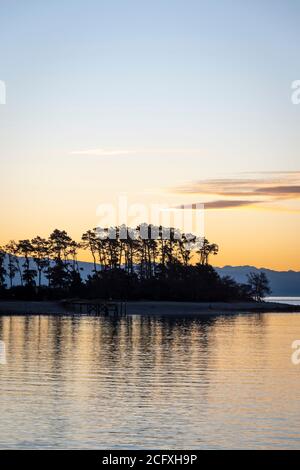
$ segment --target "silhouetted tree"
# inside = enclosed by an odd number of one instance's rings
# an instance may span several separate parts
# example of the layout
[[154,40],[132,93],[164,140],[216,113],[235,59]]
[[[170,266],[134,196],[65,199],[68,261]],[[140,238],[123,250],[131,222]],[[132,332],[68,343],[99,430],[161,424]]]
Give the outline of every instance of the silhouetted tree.
[[97,267],[96,258],[98,250],[98,236],[95,228],[94,230],[89,230],[82,235],[82,248],[85,249],[89,249],[93,260],[94,270],[95,274],[97,271]]
[[71,238],[66,231],[62,231],[55,229],[51,234],[49,238],[50,256],[50,260],[52,257],[52,261],[49,266],[47,275],[49,280],[50,286],[59,289],[63,289],[67,288],[69,279],[70,279],[69,272],[69,268],[68,257],[70,253],[70,249],[72,242]]
[[49,267],[48,271],[48,275],[50,286],[51,287],[57,289],[67,289],[69,285],[70,279],[70,274],[67,270],[66,268],[66,264],[60,259],[56,259],[55,263],[51,266]]
[[[10,241],[7,245],[5,245],[4,249],[7,254],[8,258],[8,274],[10,282],[10,288],[14,287],[13,286],[13,281],[18,270],[19,264],[18,259],[16,255],[17,251],[17,249],[16,245],[14,241]],[[21,284],[23,282],[22,277],[22,273],[20,273],[20,279]]]
[[33,253],[33,247],[30,241],[31,240],[26,239],[24,240],[20,240],[17,245],[18,253],[20,255],[24,257],[24,261],[22,275],[22,279],[23,279],[26,286],[34,286],[35,284],[35,278],[37,274],[36,270],[30,268],[30,258]]
[[0,289],[2,289],[6,287],[5,279],[6,277],[7,271],[6,273],[5,264],[6,254],[4,249],[0,246]]
[[9,273],[11,288],[13,284],[13,280],[17,272],[19,273],[21,286],[22,284],[23,286],[23,278],[21,266],[20,261],[18,255],[19,255],[19,251],[18,244],[13,240],[12,240],[6,245],[5,246],[5,250],[8,255],[9,259]]
[[208,240],[205,237],[198,252],[200,255],[200,264],[205,265],[209,264],[209,258],[211,254],[216,255],[218,254],[219,250],[219,249],[218,245],[214,243],[210,244]]
[[255,301],[262,301],[266,295],[270,295],[271,291],[269,281],[265,273],[263,272],[258,273],[252,272],[247,276],[248,280],[248,283],[251,294]]
[[[21,281],[25,283],[26,289],[12,290],[31,297],[35,295],[55,297],[82,296],[93,298],[114,298],[201,301],[216,301],[245,300],[250,298],[261,299],[266,292],[267,284],[263,277],[249,279],[249,285],[238,284],[230,277],[221,278],[209,263],[211,255],[217,255],[219,248],[216,244],[192,234],[185,234],[174,228],[142,224],[134,229],[124,226],[88,230],[82,236],[81,243],[74,241],[66,231],[55,229],[47,240],[38,236],[30,240],[11,241],[0,253],[0,285],[4,284],[5,276],[4,264],[2,252],[6,252],[8,258],[7,271],[12,289],[15,275],[19,271]],[[78,253],[81,248],[89,250],[93,261],[93,272],[83,284],[78,261]],[[42,286],[42,275],[48,277],[49,287]],[[39,290],[26,288],[34,286],[37,275]],[[22,270],[19,256],[24,258]],[[31,267],[31,262],[35,263],[36,270]]]
[[82,246],[81,244],[76,242],[76,241],[73,240],[69,243],[68,256],[71,256],[72,262],[72,271],[78,273],[79,273],[79,268],[77,256],[78,256],[78,250],[83,247]]
[[36,265],[38,274],[38,286],[41,287],[42,275],[49,267],[50,263],[49,257],[50,253],[50,246],[48,240],[45,239],[38,236],[31,240],[32,249],[32,253],[33,259]]
[[51,234],[49,238],[49,242],[51,253],[54,259],[57,260],[63,260],[66,264],[68,256],[68,251],[72,240],[69,236],[66,231],[61,231],[57,229],[55,229]]

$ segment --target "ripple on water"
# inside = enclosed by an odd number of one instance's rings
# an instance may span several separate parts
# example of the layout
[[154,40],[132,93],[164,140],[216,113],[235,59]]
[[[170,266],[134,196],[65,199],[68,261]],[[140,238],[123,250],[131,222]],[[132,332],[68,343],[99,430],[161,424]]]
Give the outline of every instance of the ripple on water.
[[300,448],[300,368],[291,364],[292,342],[300,337],[300,315],[252,315],[216,317],[205,319],[173,317],[132,317],[117,319],[86,317],[0,317],[0,338],[6,345],[6,364],[0,364],[0,444],[2,448],[191,448]]

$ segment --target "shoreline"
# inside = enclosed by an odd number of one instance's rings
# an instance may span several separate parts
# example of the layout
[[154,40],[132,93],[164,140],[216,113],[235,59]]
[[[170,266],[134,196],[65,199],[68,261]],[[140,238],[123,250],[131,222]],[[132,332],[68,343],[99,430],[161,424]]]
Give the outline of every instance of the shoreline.
[[[127,315],[144,315],[148,316],[167,315],[176,315],[187,316],[192,315],[197,316],[206,315],[217,315],[247,313],[300,313],[300,306],[271,302],[187,302],[157,301],[130,301],[126,303]],[[0,316],[11,315],[81,315],[62,301],[16,301],[6,300],[0,302]],[[80,314],[85,316],[86,314]]]

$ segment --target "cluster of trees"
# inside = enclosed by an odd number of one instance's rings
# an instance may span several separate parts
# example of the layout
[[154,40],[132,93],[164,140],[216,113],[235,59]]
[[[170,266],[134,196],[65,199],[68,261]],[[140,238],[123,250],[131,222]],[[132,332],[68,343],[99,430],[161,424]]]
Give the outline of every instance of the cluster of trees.
[[[27,239],[18,241],[11,240],[8,244],[0,248],[0,287],[6,287],[4,278],[8,277],[9,281],[9,287],[12,289],[14,285],[14,279],[18,273],[21,287],[42,287],[42,278],[44,274],[48,281],[48,287],[59,288],[64,288],[68,286],[73,278],[76,279],[76,273],[79,274],[79,268],[77,259],[77,255],[80,245],[73,240],[69,236],[65,231],[54,230],[47,240],[38,236],[31,240]],[[5,259],[7,259],[7,263],[5,265]]]
[[[48,239],[38,236],[30,240],[11,241],[0,249],[0,289],[2,296],[41,298],[65,297],[70,296],[96,298],[112,298],[203,301],[261,299],[268,289],[267,280],[250,279],[248,284],[239,284],[229,277],[221,278],[209,263],[211,255],[217,255],[219,248],[216,244],[190,234],[185,234],[173,228],[154,227],[145,223],[133,230],[125,226],[103,229],[89,230],[83,234],[80,242],[74,241],[66,232],[57,229],[52,232]],[[77,253],[82,249],[89,250],[93,264],[93,270],[87,280],[83,281]],[[21,283],[17,286],[13,285],[17,273]]]

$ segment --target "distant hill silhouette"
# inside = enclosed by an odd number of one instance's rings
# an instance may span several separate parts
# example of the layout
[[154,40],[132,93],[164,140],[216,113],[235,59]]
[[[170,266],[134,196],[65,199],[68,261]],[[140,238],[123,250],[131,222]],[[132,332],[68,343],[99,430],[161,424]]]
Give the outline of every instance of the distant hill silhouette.
[[220,276],[230,276],[237,282],[242,283],[247,282],[247,275],[251,272],[264,272],[267,276],[269,280],[272,291],[272,296],[283,296],[287,297],[289,296],[296,297],[294,296],[300,297],[300,272],[294,271],[276,271],[268,269],[262,268],[258,268],[251,266],[226,266],[222,267],[214,267]]
[[[247,283],[247,275],[251,272],[264,272],[268,277],[272,291],[272,296],[282,296],[286,297],[290,296],[295,297],[300,297],[300,272],[294,271],[277,271],[264,268],[257,268],[253,266],[226,266],[222,267],[216,267],[214,268],[220,276],[230,276],[238,283]],[[92,275],[93,263],[79,261],[79,266],[82,279],[86,280],[91,273]],[[17,273],[14,282],[16,286],[21,283]],[[46,285],[48,281],[43,276],[42,283]],[[23,262],[22,257],[19,262]],[[31,267],[34,267],[33,262]]]

